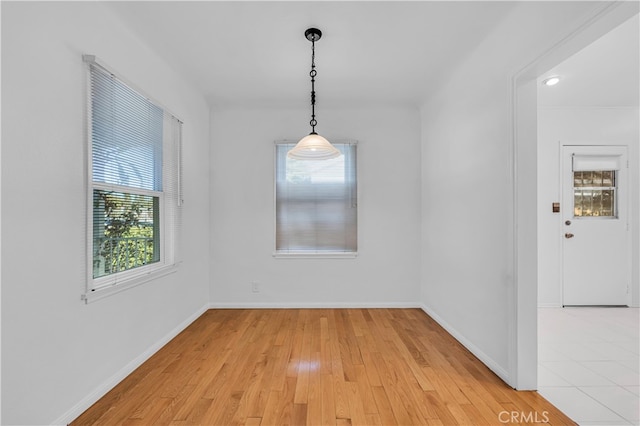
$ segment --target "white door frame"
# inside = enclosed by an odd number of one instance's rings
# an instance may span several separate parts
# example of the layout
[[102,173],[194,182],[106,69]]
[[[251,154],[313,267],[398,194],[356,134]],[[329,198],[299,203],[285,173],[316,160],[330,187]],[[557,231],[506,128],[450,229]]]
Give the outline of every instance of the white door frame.
[[510,385],[519,390],[533,390],[537,388],[537,211],[537,77],[577,52],[638,13],[638,3],[617,1],[604,4],[598,8],[579,27],[574,29],[531,63],[512,77],[512,125],[511,170],[512,178],[509,232],[512,245],[509,250],[513,285],[509,287],[509,337],[508,352]]

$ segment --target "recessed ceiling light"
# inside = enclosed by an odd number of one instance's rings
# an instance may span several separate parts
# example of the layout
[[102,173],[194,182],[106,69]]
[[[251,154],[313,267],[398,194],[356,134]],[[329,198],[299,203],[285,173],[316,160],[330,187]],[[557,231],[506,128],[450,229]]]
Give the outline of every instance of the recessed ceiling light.
[[545,79],[542,83],[547,86],[553,86],[559,83],[560,81],[560,77],[556,76],[552,76]]

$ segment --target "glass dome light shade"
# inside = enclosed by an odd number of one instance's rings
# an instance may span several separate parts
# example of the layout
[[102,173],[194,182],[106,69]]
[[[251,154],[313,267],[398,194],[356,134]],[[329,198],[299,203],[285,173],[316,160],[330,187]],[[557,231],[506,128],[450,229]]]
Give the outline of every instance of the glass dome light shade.
[[299,141],[294,148],[289,151],[287,155],[289,158],[297,160],[323,160],[335,158],[343,154],[336,148],[325,138],[315,133],[311,133]]

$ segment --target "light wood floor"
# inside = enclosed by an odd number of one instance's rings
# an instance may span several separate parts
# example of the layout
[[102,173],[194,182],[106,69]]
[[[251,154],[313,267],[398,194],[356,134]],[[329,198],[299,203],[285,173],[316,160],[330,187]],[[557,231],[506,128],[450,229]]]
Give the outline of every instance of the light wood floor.
[[139,425],[162,424],[185,425],[306,425],[493,425],[522,423],[575,424],[535,392],[517,392],[506,385],[422,311],[417,309],[285,309],[279,310],[209,310],[190,326],[78,418],[72,425]]

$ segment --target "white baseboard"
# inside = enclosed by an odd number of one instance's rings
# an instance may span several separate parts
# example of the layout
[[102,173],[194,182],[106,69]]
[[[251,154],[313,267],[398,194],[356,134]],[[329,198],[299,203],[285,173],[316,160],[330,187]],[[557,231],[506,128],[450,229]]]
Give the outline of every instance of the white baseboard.
[[420,308],[441,326],[476,357],[506,383],[510,383],[510,378],[508,372],[490,357],[472,343],[436,313],[425,305],[421,305]]
[[209,306],[210,309],[344,309],[348,308],[361,309],[390,308],[388,309],[399,308],[418,308],[422,307],[414,302],[367,303],[327,302],[320,302],[316,303],[312,302],[262,302],[258,303],[252,302],[241,303],[233,302],[212,302]]
[[208,305],[204,305],[194,313],[137,357],[122,368],[115,374],[99,386],[54,422],[53,425],[68,425],[119,383],[137,368],[186,328],[204,313],[208,309]]

